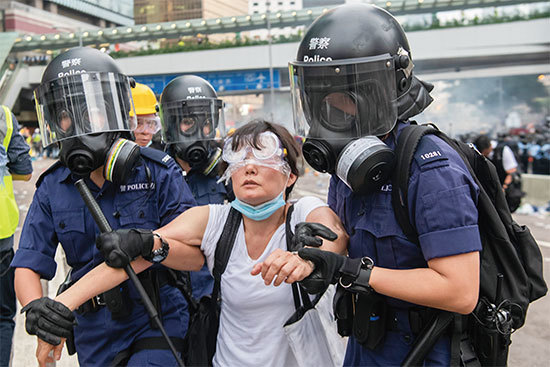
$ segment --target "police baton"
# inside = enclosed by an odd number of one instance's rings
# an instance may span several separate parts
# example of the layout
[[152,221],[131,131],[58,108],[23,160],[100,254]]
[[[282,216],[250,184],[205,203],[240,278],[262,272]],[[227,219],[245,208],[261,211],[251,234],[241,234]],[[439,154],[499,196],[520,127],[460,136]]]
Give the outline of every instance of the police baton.
[[419,366],[423,365],[423,362],[426,356],[432,349],[435,344],[453,320],[453,313],[445,311],[438,310],[427,325],[422,330],[419,334],[414,344],[400,366],[406,367]]
[[[124,269],[130,279],[133,283],[141,298],[144,306],[150,317],[161,332],[167,343],[177,362],[180,367],[184,367],[184,363],[179,356],[177,351],[171,340],[167,334],[159,317],[158,313],[140,281],[130,264],[127,264]],[[102,211],[83,179],[79,179],[75,184],[81,196],[93,217],[101,232],[104,233],[113,231],[111,227]]]

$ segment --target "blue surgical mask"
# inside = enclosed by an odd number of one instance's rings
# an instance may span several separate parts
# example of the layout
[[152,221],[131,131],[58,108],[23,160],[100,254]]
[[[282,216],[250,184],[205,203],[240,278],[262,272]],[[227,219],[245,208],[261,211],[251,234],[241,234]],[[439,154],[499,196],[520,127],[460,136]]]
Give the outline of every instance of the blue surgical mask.
[[236,198],[231,202],[231,206],[245,216],[251,219],[256,221],[260,221],[268,218],[269,217],[280,208],[286,204],[283,195],[286,188],[286,184],[285,187],[278,196],[271,200],[262,204],[255,206],[245,203]]

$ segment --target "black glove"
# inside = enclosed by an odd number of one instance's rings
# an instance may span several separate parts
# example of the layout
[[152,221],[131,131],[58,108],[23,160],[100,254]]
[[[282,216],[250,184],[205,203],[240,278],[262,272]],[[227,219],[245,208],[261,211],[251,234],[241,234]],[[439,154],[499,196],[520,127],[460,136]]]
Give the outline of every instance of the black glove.
[[61,303],[46,297],[43,297],[32,301],[22,308],[21,313],[26,313],[25,329],[31,335],[35,335],[46,342],[53,345],[59,345],[61,342],[61,337],[66,338],[70,337],[74,325],[76,325],[76,320],[71,310]]
[[96,246],[102,254],[108,266],[116,268],[122,268],[129,264],[134,259],[138,256],[146,256],[150,255],[154,244],[154,237],[151,230],[137,229],[120,229],[115,231],[100,234],[96,239]]
[[316,247],[320,247],[322,243],[321,237],[330,241],[334,241],[338,238],[337,234],[330,229],[324,225],[319,223],[305,222],[301,222],[296,225],[295,229],[295,233],[292,242],[292,251],[296,251],[302,248],[307,246]]
[[311,274],[299,283],[305,288],[308,293],[315,294],[324,291],[329,284],[335,284],[340,274],[339,270],[342,266],[347,258],[346,256],[341,255],[328,251],[312,248],[303,248],[298,251],[298,255],[305,260],[308,260],[314,262],[315,268]]

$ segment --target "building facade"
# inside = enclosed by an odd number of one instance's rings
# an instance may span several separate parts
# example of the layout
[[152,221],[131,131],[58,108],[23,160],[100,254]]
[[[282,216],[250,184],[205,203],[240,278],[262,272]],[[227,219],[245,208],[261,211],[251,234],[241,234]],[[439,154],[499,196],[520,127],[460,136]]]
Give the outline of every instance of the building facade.
[[142,24],[173,21],[186,19],[207,18],[215,18],[236,15],[248,14],[248,0],[146,0],[134,0],[134,17],[136,24]]
[[[249,14],[259,14],[283,12],[303,9],[303,0],[249,0]],[[289,37],[298,35],[305,28],[301,26],[299,27],[272,28],[270,31],[272,37]],[[255,39],[259,39],[263,40],[268,38],[268,30],[259,30],[250,32],[250,36]]]
[[103,28],[122,25],[133,25],[133,0],[121,0],[117,1],[101,0],[89,0],[85,1],[73,0],[28,0],[14,1],[0,0],[0,10],[4,13],[2,31],[13,31],[25,34],[38,34],[76,31],[83,29]]

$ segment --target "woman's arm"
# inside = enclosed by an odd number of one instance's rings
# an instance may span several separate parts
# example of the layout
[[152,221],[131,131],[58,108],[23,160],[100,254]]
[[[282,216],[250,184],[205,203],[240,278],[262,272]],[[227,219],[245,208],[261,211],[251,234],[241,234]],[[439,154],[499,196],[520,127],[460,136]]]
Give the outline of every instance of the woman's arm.
[[315,209],[308,214],[306,218],[306,222],[319,223],[324,225],[337,234],[338,238],[334,241],[323,239],[323,244],[320,249],[333,252],[340,254],[346,254],[349,240],[349,236],[346,232],[340,219],[328,206],[323,206]]
[[[204,262],[204,258],[199,248],[208,219],[208,206],[190,208],[170,223],[156,231],[168,242],[170,249],[167,257],[162,264],[168,267],[180,270],[199,270]],[[73,310],[92,297],[106,291],[123,282],[128,278],[123,269],[112,268],[103,263],[86,274],[72,286],[55,299],[66,305],[69,309]],[[153,265],[140,257],[131,263],[137,274]],[[155,237],[155,248],[160,248],[161,240]]]
[[[163,265],[178,270],[198,271],[204,263],[204,257],[198,247],[200,247],[209,218],[209,206],[205,205],[191,208],[182,213],[171,222],[154,232],[162,236],[163,239],[168,242],[170,248],[168,256],[163,262]],[[155,237],[154,249],[160,248],[161,244],[161,240]]]

